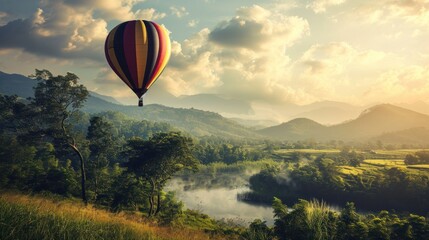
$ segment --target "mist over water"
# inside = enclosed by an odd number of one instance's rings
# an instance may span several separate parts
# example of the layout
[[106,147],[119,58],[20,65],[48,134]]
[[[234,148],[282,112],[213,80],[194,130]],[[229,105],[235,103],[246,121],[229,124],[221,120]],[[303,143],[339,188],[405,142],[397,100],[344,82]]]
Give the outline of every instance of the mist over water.
[[177,198],[183,202],[186,208],[200,211],[216,219],[232,220],[237,223],[243,225],[247,225],[255,219],[260,219],[267,222],[268,225],[273,225],[273,211],[271,207],[254,205],[243,202],[238,200],[237,194],[249,191],[249,188],[245,186],[230,188],[225,187],[211,188],[204,188],[185,190],[185,186],[190,184],[179,179],[174,179],[169,182],[166,188],[167,191],[175,191]]

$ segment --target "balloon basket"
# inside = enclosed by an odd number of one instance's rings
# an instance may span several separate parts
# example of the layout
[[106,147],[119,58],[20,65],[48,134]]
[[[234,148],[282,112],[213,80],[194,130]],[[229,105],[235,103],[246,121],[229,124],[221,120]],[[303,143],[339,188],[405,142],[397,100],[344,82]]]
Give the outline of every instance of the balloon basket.
[[139,107],[142,107],[143,105],[143,100],[144,99],[140,98],[138,104]]

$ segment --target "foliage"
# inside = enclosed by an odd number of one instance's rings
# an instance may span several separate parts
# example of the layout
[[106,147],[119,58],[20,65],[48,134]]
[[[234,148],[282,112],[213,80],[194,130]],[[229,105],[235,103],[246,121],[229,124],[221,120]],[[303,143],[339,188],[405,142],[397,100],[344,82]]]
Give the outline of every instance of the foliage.
[[275,223],[274,230],[278,239],[288,239],[292,240],[299,239],[309,239],[361,240],[398,239],[426,239],[429,235],[429,221],[424,217],[411,214],[400,217],[387,211],[382,211],[375,215],[371,214],[366,216],[358,214],[353,203],[347,203],[339,214],[330,209],[327,205],[322,202],[301,200],[289,210],[279,199],[275,198],[273,203],[273,207],[275,214]]
[[[130,173],[133,173],[137,177],[147,182],[150,186],[148,197],[150,208],[148,212],[149,216],[156,214],[160,211],[161,203],[160,194],[167,181],[177,172],[183,169],[191,169],[196,170],[198,166],[198,161],[193,157],[191,149],[192,145],[192,139],[182,136],[177,132],[165,133],[156,134],[147,141],[137,138],[129,140],[124,154],[128,159],[125,165]],[[157,200],[156,209],[155,206],[155,195]]]
[[271,228],[269,228],[266,224],[266,222],[259,219],[255,219],[249,226],[248,228],[242,235],[245,239],[254,240],[268,240],[273,239],[275,235]]
[[[274,196],[279,197],[288,204],[294,203],[300,198],[308,199],[315,198],[324,200],[337,205],[343,205],[348,201],[352,200],[367,210],[395,209],[399,211],[412,211],[425,215],[429,201],[429,172],[409,169],[399,165],[375,165],[364,162],[358,167],[340,166],[335,157],[329,158],[322,154],[315,158],[287,164],[277,171],[262,171],[249,178],[251,192],[244,195],[244,199],[248,201],[268,203]],[[287,168],[292,164],[294,168]]]
[[425,164],[429,164],[429,151],[419,151],[413,154],[408,154],[405,156],[404,163],[407,165]]
[[95,116],[90,119],[90,125],[88,128],[87,139],[89,142],[90,155],[88,159],[88,169],[89,187],[94,193],[94,199],[97,200],[99,194],[103,194],[103,190],[107,190],[108,186],[111,181],[111,177],[109,175],[109,165],[115,158],[116,153],[118,150],[118,145],[116,144],[117,138],[114,134],[113,129],[111,124],[102,118]]
[[326,204],[326,203],[315,200],[309,201],[301,200],[293,206],[293,208],[289,212],[286,206],[282,203],[280,199],[274,198],[273,207],[276,219],[274,230],[279,239],[319,239],[317,240],[326,239],[334,239],[332,234],[335,232],[336,226],[336,216]]
[[86,100],[89,94],[84,86],[78,84],[78,77],[72,73],[68,73],[64,76],[54,76],[47,70],[36,70],[36,73],[32,77],[39,81],[35,89],[34,97],[31,104],[37,112],[40,119],[35,119],[38,124],[39,133],[48,135],[61,144],[70,147],[77,156],[80,162],[81,194],[82,200],[87,204],[86,188],[85,183],[86,179],[85,164],[82,148],[83,143],[79,142],[78,135],[73,130],[74,123],[79,117],[78,111]]

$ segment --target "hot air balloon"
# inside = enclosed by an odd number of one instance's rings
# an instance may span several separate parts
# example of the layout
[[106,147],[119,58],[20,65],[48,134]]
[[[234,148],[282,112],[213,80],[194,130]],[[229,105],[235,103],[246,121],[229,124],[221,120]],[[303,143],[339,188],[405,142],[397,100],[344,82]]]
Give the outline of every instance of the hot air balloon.
[[142,97],[153,84],[161,74],[168,62],[171,52],[171,45],[167,30],[165,27],[151,21],[141,20],[134,20],[121,23],[109,32],[105,42],[105,55],[108,63],[113,70],[124,83],[136,94],[139,99],[139,106],[143,106],[143,101]]

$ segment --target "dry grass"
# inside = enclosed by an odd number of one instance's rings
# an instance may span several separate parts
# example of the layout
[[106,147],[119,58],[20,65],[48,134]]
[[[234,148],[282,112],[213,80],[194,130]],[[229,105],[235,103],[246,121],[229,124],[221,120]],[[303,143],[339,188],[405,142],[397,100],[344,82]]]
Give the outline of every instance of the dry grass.
[[180,229],[168,227],[161,227],[147,221],[137,214],[133,213],[126,213],[122,212],[117,214],[95,208],[91,205],[85,206],[79,202],[71,200],[56,200],[48,199],[38,196],[34,196],[12,193],[1,193],[0,198],[0,226],[1,232],[0,239],[112,239],[211,239],[222,239],[225,237],[219,236],[211,236],[201,231],[188,229],[184,228]]
[[363,173],[364,171],[361,169],[355,168],[357,167],[347,166],[340,166],[339,168],[339,172],[347,175],[351,174],[352,175],[359,175]]
[[368,164],[379,166],[383,166],[400,167],[404,167],[405,165],[404,160],[392,159],[365,159],[364,162]]

